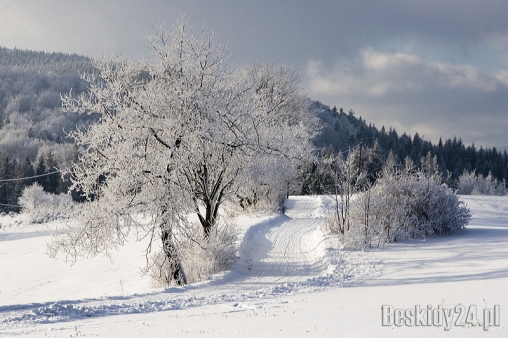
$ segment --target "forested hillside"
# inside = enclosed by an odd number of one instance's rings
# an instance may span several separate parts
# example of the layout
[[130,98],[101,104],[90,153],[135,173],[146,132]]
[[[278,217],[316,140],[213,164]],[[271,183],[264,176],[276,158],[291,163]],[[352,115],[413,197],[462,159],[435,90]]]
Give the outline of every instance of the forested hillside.
[[[311,109],[315,110],[323,125],[321,131],[315,139],[315,145],[320,151],[320,156],[325,157],[341,152],[345,155],[351,149],[362,145],[363,151],[361,163],[363,168],[373,179],[383,167],[391,151],[394,161],[404,167],[407,159],[412,161],[416,170],[422,167],[422,159],[430,154],[431,159],[436,158],[438,168],[444,180],[449,186],[456,188],[459,177],[466,171],[485,177],[490,173],[500,182],[508,180],[508,156],[506,151],[500,152],[495,147],[491,149],[476,148],[474,144],[465,146],[460,138],[447,139],[444,142],[440,139],[437,145],[425,140],[417,133],[413,137],[404,133],[400,135],[390,127],[387,131],[384,126],[380,129],[361,118],[356,116],[352,109],[346,114],[343,109],[331,108],[319,102],[313,102]],[[311,163],[305,171],[306,182],[303,188],[303,193],[322,193],[315,177],[316,166]]]
[[[88,57],[58,53],[49,53],[0,48],[0,181],[0,203],[5,210],[15,206],[24,186],[31,184],[34,180],[12,181],[4,181],[55,172],[57,168],[66,167],[77,155],[77,149],[67,136],[67,132],[79,126],[84,127],[97,120],[97,116],[62,113],[60,94],[72,91],[76,96],[87,90],[87,84],[81,80],[78,72],[91,72],[93,68]],[[48,192],[57,193],[64,192],[66,188],[58,173],[48,176],[35,178]]]
[[29,51],[17,49],[10,49],[0,46],[0,67],[5,67],[23,70],[30,70],[42,73],[69,74],[73,74],[75,75],[79,72],[93,72],[94,69],[88,57],[82,56],[76,54],[54,53],[49,53],[38,51]]
[[[17,201],[24,187],[38,181],[48,192],[55,193],[65,192],[68,186],[61,178],[59,173],[21,181],[12,179],[29,177],[51,173],[68,166],[70,162],[77,159],[79,150],[66,133],[78,127],[84,128],[99,118],[95,115],[66,113],[62,111],[60,94],[71,91],[75,96],[87,91],[87,83],[80,79],[79,73],[94,71],[90,59],[84,56],[7,49],[0,47],[0,210],[17,210]],[[312,102],[310,109],[314,110],[322,123],[322,129],[314,140],[320,156],[328,156],[342,152],[347,153],[349,149],[361,146],[363,150],[361,162],[372,178],[381,170],[391,150],[396,162],[403,166],[407,158],[412,160],[415,167],[421,168],[421,159],[429,154],[436,157],[439,169],[448,185],[455,187],[458,178],[466,170],[486,177],[490,173],[499,181],[508,181],[508,157],[505,150],[503,154],[495,149],[478,149],[473,145],[464,145],[460,138],[441,140],[437,145],[423,139],[417,134],[411,136],[404,133],[400,135],[393,129],[378,128],[359,117],[351,110],[347,113],[341,109],[331,108],[319,102]],[[315,164],[308,164],[303,170],[303,186],[301,193],[320,193]],[[298,187],[294,193],[300,193]]]

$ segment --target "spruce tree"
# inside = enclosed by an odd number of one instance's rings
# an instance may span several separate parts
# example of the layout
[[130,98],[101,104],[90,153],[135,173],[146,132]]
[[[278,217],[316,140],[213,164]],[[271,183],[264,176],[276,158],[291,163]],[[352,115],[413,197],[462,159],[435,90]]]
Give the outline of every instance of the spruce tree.
[[46,192],[48,191],[48,182],[46,174],[46,165],[45,160],[43,156],[40,156],[37,162],[37,164],[35,170],[35,176],[37,176],[35,179],[36,182],[41,185]]
[[60,176],[57,170],[57,163],[50,149],[45,158],[46,175],[48,174],[46,181],[47,181],[47,187],[46,191],[55,194],[60,193],[59,189],[60,185]]
[[2,152],[0,155],[0,209],[4,211],[11,210],[13,203],[14,198],[13,181],[9,181],[12,177],[12,164],[7,154]]
[[14,177],[19,179],[23,178],[27,178],[29,179],[17,180],[14,183],[14,189],[16,197],[16,200],[22,195],[23,189],[27,186],[31,185],[34,181],[33,177],[34,175],[34,171],[31,163],[27,155],[24,160],[20,160],[16,162],[16,166],[14,172]]

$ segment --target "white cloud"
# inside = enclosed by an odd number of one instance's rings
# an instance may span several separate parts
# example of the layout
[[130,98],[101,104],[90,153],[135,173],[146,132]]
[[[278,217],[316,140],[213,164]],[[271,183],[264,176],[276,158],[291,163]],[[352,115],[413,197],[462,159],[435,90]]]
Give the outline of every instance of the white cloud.
[[407,65],[414,65],[421,64],[421,60],[418,56],[404,53],[386,54],[369,50],[363,52],[363,64],[366,68],[371,69],[377,71],[383,71],[399,67],[404,67]]
[[310,81],[310,89],[311,94],[316,95],[324,94],[329,95],[357,95],[361,93],[368,96],[380,97],[392,93],[399,93],[417,89],[420,85],[411,75],[412,71],[411,68],[417,67],[421,67],[422,63],[421,59],[414,55],[400,53],[394,54],[385,54],[368,50],[370,51],[364,51],[358,61],[346,63],[342,62],[337,64],[331,72],[323,69],[321,63],[313,61],[309,61],[307,65],[307,75]]
[[463,88],[467,87],[487,92],[492,92],[496,90],[498,85],[502,85],[496,78],[495,76],[491,76],[487,74],[484,74],[477,69],[469,65],[459,64],[453,64],[436,62],[429,65],[428,67],[437,71],[439,78],[443,80],[443,85],[446,85],[452,88]]
[[508,86],[508,72],[504,71],[492,75],[484,73],[470,65],[438,62],[425,63],[419,56],[413,54],[399,53],[390,54],[368,50],[362,52],[357,61],[341,62],[335,65],[331,71],[324,69],[320,62],[309,61],[307,65],[307,76],[309,80],[309,90],[312,95],[347,95],[380,97],[392,94],[414,93],[423,92],[429,89],[442,88],[446,90],[455,89],[465,89],[484,92],[494,92],[500,86]]
[[508,70],[503,70],[495,73],[495,77],[498,82],[504,84],[504,86],[508,87]]

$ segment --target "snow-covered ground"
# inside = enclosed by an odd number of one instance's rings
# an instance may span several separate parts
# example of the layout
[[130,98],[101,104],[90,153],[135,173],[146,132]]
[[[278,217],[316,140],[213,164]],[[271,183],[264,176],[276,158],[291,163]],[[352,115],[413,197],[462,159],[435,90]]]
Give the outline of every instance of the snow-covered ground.
[[[230,271],[217,275],[202,283],[181,288],[153,289],[149,278],[140,276],[139,268],[145,266],[144,243],[130,242],[113,255],[113,263],[104,257],[80,261],[71,266],[60,260],[51,259],[44,253],[50,236],[47,228],[57,227],[58,223],[43,225],[22,225],[17,217],[3,216],[0,220],[0,336],[99,336],[103,337],[234,336],[377,336],[475,336],[508,337],[508,197],[463,196],[475,215],[466,232],[458,235],[403,242],[363,252],[337,250],[334,239],[325,235],[321,227],[325,210],[330,203],[326,197],[290,197],[285,215],[251,216],[237,219],[243,235],[239,244],[240,259]],[[427,327],[427,319],[410,322],[411,314],[419,307],[425,311],[443,309],[455,317],[453,325],[437,318]],[[456,319],[462,310],[473,312],[476,306],[477,319],[496,326],[469,326],[471,318]],[[386,311],[396,309],[407,317],[394,321],[396,313],[387,316]]]

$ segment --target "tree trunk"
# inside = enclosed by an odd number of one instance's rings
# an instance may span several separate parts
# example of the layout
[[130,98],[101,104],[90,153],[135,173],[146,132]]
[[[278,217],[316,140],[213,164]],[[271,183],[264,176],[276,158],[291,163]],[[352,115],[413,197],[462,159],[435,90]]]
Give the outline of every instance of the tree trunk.
[[196,207],[198,217],[200,222],[202,226],[205,239],[209,239],[212,229],[215,225],[218,217],[219,208],[222,202],[223,194],[223,190],[219,191],[220,179],[214,186],[210,193],[206,195],[203,201],[205,209],[205,215],[203,216],[200,212],[198,207]]
[[218,208],[218,204],[213,204],[209,202],[211,201],[205,201],[205,214],[204,218],[200,213],[198,213],[198,217],[203,228],[203,231],[205,239],[208,239],[210,235],[211,231],[211,229],[215,223],[217,215]]
[[186,285],[187,281],[178,253],[173,241],[171,232],[166,228],[168,227],[161,226],[162,231],[161,238],[163,245],[163,250],[170,264],[170,267],[172,271],[173,279],[178,286]]

